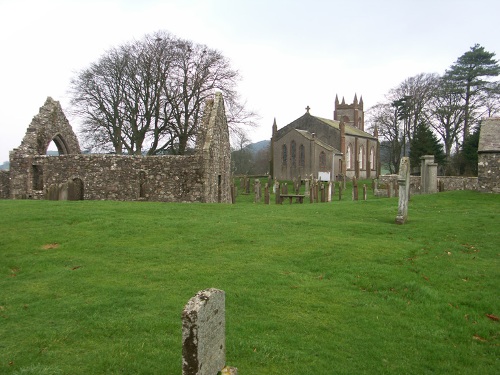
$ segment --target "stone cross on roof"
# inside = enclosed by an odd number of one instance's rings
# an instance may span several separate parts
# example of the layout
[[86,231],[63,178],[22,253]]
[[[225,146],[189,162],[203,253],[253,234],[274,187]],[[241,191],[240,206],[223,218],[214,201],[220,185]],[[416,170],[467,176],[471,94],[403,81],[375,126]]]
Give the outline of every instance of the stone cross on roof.
[[308,106],[304,109],[306,109],[307,113],[309,113],[310,107]]

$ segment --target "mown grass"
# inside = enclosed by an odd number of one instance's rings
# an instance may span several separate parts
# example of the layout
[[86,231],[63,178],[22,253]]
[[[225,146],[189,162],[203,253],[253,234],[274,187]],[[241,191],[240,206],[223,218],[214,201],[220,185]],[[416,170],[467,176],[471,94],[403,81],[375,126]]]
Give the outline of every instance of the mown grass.
[[226,290],[227,362],[244,374],[391,374],[412,373],[497,374],[500,366],[499,316],[500,196],[465,191],[411,197],[408,224],[396,226],[397,198],[353,202],[348,199],[325,204],[253,204],[251,196],[240,195],[236,205],[82,201],[76,202],[26,201],[0,201],[0,374],[181,374],[181,312],[185,304],[198,290],[213,287]]

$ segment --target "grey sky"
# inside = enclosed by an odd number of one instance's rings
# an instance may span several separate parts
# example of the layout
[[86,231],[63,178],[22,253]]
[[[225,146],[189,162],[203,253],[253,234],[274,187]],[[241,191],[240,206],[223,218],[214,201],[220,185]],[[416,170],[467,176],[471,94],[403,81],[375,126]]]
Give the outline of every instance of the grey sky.
[[[88,66],[109,48],[159,30],[164,30],[221,51],[241,74],[240,92],[248,107],[260,113],[259,129],[250,130],[249,135],[253,142],[269,138],[274,117],[280,128],[303,114],[308,104],[313,115],[332,118],[335,94],[351,103],[355,93],[364,99],[365,109],[383,100],[386,93],[405,79],[420,73],[442,73],[476,42],[500,56],[500,33],[498,29],[499,0],[433,0],[326,1],[220,0],[150,0],[146,1],[102,0],[0,0],[0,43],[2,54],[0,61],[1,86],[0,95],[0,163],[8,158],[8,152],[19,145],[30,122],[48,95],[61,102],[64,110],[69,109],[68,83],[75,72]],[[70,122],[78,133],[78,120],[68,115]]]

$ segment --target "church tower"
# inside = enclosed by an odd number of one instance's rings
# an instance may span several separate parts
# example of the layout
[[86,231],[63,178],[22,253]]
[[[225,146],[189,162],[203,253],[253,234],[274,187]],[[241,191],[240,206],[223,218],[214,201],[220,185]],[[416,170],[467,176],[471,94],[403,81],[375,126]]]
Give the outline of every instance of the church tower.
[[364,131],[364,119],[363,100],[362,95],[358,103],[357,95],[355,93],[354,99],[352,104],[346,104],[343,96],[341,104],[338,99],[338,95],[336,95],[335,101],[334,120],[343,121],[344,123]]

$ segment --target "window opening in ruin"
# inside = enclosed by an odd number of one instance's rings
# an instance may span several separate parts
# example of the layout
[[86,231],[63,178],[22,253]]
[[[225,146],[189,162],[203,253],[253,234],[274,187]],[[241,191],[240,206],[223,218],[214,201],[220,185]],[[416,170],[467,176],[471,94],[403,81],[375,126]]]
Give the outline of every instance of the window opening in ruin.
[[84,186],[83,181],[79,178],[74,178],[69,186],[68,196],[68,200],[84,200]]
[[43,190],[43,166],[41,165],[32,165],[33,188],[33,190]]
[[45,154],[50,155],[54,155],[54,156],[67,154],[69,153],[67,145],[63,137],[59,134],[57,134],[52,140],[47,147]]
[[141,198],[145,198],[146,196],[146,172],[144,171],[140,171],[139,174],[139,197]]
[[53,139],[49,144],[47,148],[46,155],[51,156],[57,156],[59,155],[59,151],[56,144],[55,143]]

